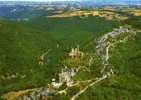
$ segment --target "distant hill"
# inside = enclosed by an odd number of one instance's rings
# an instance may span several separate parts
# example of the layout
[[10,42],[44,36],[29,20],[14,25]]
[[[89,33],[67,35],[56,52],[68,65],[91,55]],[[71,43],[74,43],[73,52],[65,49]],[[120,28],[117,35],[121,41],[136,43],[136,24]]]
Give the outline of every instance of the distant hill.
[[28,21],[30,19],[37,17],[45,16],[49,15],[53,13],[53,11],[60,10],[80,9],[91,8],[105,6],[109,6],[107,5],[113,6],[122,5],[135,6],[140,7],[141,5],[141,1],[139,0],[105,0],[96,0],[92,1],[90,0],[87,0],[83,1],[66,1],[42,2],[30,2],[6,1],[0,1],[0,16],[3,17],[14,20],[19,20],[17,21],[23,20]]

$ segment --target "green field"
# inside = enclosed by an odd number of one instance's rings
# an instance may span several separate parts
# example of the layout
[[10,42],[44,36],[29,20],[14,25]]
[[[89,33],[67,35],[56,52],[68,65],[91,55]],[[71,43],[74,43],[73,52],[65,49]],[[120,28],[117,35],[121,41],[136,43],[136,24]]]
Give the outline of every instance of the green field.
[[[11,21],[4,19],[0,20],[0,93],[1,95],[10,91],[20,90],[42,86],[46,86],[56,74],[63,67],[62,61],[67,58],[69,52],[72,47],[80,46],[80,48],[83,52],[94,53],[95,51],[95,39],[96,39],[104,34],[113,30],[113,28],[116,28],[122,25],[128,24],[135,28],[141,29],[141,22],[140,24],[141,17],[132,17],[125,21],[109,21],[99,17],[94,17],[90,16],[83,19],[79,17],[60,18],[56,18],[52,19],[52,18],[41,17],[33,19],[27,22],[22,22]],[[127,43],[119,45],[112,50],[112,56],[109,61],[114,65],[116,70],[116,74],[112,77],[93,87],[88,89],[88,91],[81,95],[79,99],[82,100],[140,100],[141,98],[141,61],[141,33],[138,33],[134,40],[131,40]],[[76,78],[81,79],[86,79],[84,78],[95,76],[97,73],[98,64],[93,66],[93,73],[87,73],[83,72]],[[45,56],[44,65],[42,66],[38,64],[39,60],[39,56],[50,49],[48,56]],[[10,75],[14,75],[18,73],[18,77],[13,79],[3,79],[1,76],[5,76],[6,77]],[[58,97],[53,100],[60,100],[64,99],[65,100],[70,97],[73,93],[64,97]],[[21,78],[22,75],[27,77]],[[56,46],[59,45],[59,47]]]

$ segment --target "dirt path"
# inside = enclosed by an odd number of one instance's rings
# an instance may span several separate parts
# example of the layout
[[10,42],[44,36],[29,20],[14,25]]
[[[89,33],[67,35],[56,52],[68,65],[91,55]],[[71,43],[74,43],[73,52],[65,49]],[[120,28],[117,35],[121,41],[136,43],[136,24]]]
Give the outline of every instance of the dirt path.
[[[111,48],[115,47],[118,43],[122,43],[126,42],[130,37],[131,39],[131,37],[136,35],[136,31],[130,30],[129,30],[125,28],[120,27],[119,29],[116,29],[116,31],[112,31],[112,32],[106,34],[100,38],[98,42],[99,44],[97,45],[98,49],[97,47],[98,56],[99,55],[102,57],[103,67],[101,70],[101,72],[103,75],[102,77],[98,78],[97,79],[97,80],[89,84],[83,89],[81,90],[70,99],[71,100],[75,100],[90,87],[98,83],[114,74],[113,70],[114,69],[110,68],[109,72],[105,72],[108,74],[104,74],[106,67],[109,63],[110,53]],[[121,39],[116,40],[117,37],[118,39],[119,35],[124,34],[124,32],[128,32],[128,35],[124,37]],[[113,37],[111,38],[115,40],[116,41],[112,42],[108,41],[110,36],[111,37]]]
[[[56,82],[49,84],[53,86],[54,83],[55,93],[57,94],[61,94],[59,95],[66,94],[69,87],[73,87],[77,86],[81,83],[84,83],[88,85],[86,86],[81,90],[69,99],[71,100],[75,100],[82,94],[87,91],[87,89],[97,84],[106,79],[111,77],[114,73],[113,69],[111,67],[107,70],[106,70],[108,65],[110,65],[109,62],[109,61],[111,54],[110,52],[117,44],[127,42],[129,38],[133,38],[136,34],[136,31],[131,29],[128,29],[121,27],[118,29],[114,29],[113,31],[106,34],[100,37],[98,41],[97,42],[96,49],[97,53],[95,54],[100,56],[102,61],[102,65],[103,65],[101,69],[101,77],[93,78],[89,80],[79,81],[78,83],[77,79],[75,82],[73,79],[74,76],[77,75],[78,72],[84,70],[89,71],[86,66],[81,66],[76,69],[72,69],[67,68],[61,69],[63,70],[59,73],[58,74],[59,78],[59,82]],[[67,85],[68,86],[64,89],[60,90],[61,85],[58,85],[60,86],[56,88],[55,85],[62,84],[65,82]],[[48,51],[44,53],[40,56],[40,58],[43,62],[45,56],[47,55],[49,51]],[[93,61],[93,58],[91,57],[88,63],[89,63],[90,66]],[[51,91],[47,88],[45,88],[45,90],[49,92],[46,93],[51,93]],[[45,94],[44,90],[39,93],[40,94]],[[10,95],[8,92],[7,95],[5,93],[5,99],[6,97],[6,96]],[[124,37],[124,33],[129,33],[127,34]],[[24,93],[22,92],[20,91],[20,93]],[[35,90],[37,91],[36,88]],[[15,91],[14,93],[16,94]],[[32,92],[34,92],[33,90]],[[17,98],[16,96],[15,98]],[[30,98],[29,100],[31,100]],[[120,37],[121,36],[123,37]],[[18,95],[18,92],[17,93]]]

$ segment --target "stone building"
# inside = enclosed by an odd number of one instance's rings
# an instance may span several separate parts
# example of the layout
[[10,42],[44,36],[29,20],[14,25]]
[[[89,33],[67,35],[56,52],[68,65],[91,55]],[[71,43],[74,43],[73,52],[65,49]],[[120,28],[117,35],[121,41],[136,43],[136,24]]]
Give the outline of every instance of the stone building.
[[78,58],[83,57],[84,53],[79,50],[79,46],[76,47],[78,48],[72,48],[70,52],[69,53],[69,57],[73,59],[76,58]]

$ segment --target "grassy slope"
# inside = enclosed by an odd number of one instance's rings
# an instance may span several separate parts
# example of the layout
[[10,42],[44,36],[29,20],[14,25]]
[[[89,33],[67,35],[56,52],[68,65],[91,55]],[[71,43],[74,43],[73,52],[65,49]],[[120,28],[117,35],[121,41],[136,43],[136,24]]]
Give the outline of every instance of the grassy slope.
[[[91,100],[95,99],[96,100],[140,100],[141,98],[141,71],[140,73],[141,67],[141,44],[141,33],[138,33],[135,39],[136,40],[130,40],[129,42],[118,46],[112,50],[112,55],[110,61],[115,67],[117,71],[115,76],[102,83],[91,88],[85,93],[80,97],[80,100],[83,98],[85,100],[89,98]],[[132,17],[124,23],[129,24],[133,26],[134,28],[141,29],[140,26],[141,26],[140,21],[141,17]]]
[[141,39],[141,34],[139,33],[135,41],[131,41],[125,44],[119,46],[114,49],[112,53],[111,62],[115,67],[117,72],[116,71],[116,75],[109,79],[105,81],[98,85],[94,86],[91,88],[89,88],[87,92],[83,94],[80,98],[80,100],[83,98],[85,100],[87,99],[85,98],[89,98],[89,100],[94,100],[92,99],[99,100],[136,100],[140,100],[141,98],[141,71],[140,73],[141,67],[141,61],[140,63],[141,57],[141,42],[140,37]]
[[[60,69],[61,65],[57,64],[61,61],[60,60],[65,58],[67,54],[71,47],[73,47],[79,44],[81,49],[82,48],[85,52],[85,50],[90,50],[88,51],[93,52],[94,44],[92,44],[94,40],[94,38],[99,36],[103,34],[108,31],[112,30],[113,27],[118,27],[118,23],[114,22],[105,21],[104,19],[94,17],[90,17],[83,19],[77,18],[79,17],[75,17],[73,18],[51,19],[43,18],[39,18],[26,23],[20,22],[12,22],[4,20],[0,20],[0,56],[0,75],[6,75],[7,73],[12,74],[18,73],[23,75],[24,74],[28,75],[27,76],[27,77],[23,79],[18,78],[11,80],[6,80],[4,81],[0,80],[0,93],[2,93],[11,90],[15,90],[38,86],[42,85],[46,85],[54,75],[55,72]],[[47,51],[48,49],[52,49],[49,55],[45,59],[46,64],[43,66],[39,66],[38,63],[38,57],[43,53]],[[60,46],[60,48],[55,47],[58,43]],[[47,58],[51,60],[48,62]]]
[[[95,17],[90,17],[83,19],[76,17],[71,18],[67,18],[51,19],[43,18],[35,19],[29,22],[25,23],[19,22],[20,23],[14,22],[5,21],[0,21],[0,62],[0,75],[7,73],[16,73],[14,72],[23,73],[29,76],[24,79],[20,79],[18,78],[13,80],[5,81],[0,80],[0,93],[2,93],[11,90],[16,90],[26,88],[43,85],[46,85],[54,75],[54,71],[55,72],[60,69],[61,66],[57,64],[60,62],[58,59],[65,59],[66,55],[70,48],[76,46],[78,43],[83,51],[93,52],[94,44],[94,39],[111,30],[115,27],[119,26],[119,22],[114,22],[106,21],[103,19]],[[111,61],[115,66],[118,71],[116,75],[112,78],[95,87],[90,88],[87,92],[82,95],[80,99],[87,100],[94,100],[92,99],[101,100],[132,100],[132,99],[136,100],[140,100],[141,96],[141,81],[140,77],[141,75],[140,70],[141,48],[140,43],[141,45],[141,37],[140,32],[135,41],[131,41],[125,44],[119,46],[112,51],[112,56]],[[51,48],[52,49],[50,53],[49,57],[51,61],[43,66],[39,66],[37,63],[37,57],[41,54]],[[137,26],[141,26],[135,19],[131,19],[124,23],[133,24],[137,29]],[[55,47],[59,43],[60,48]],[[30,72],[31,68],[33,71],[33,73]],[[47,63],[47,56],[46,61]]]

